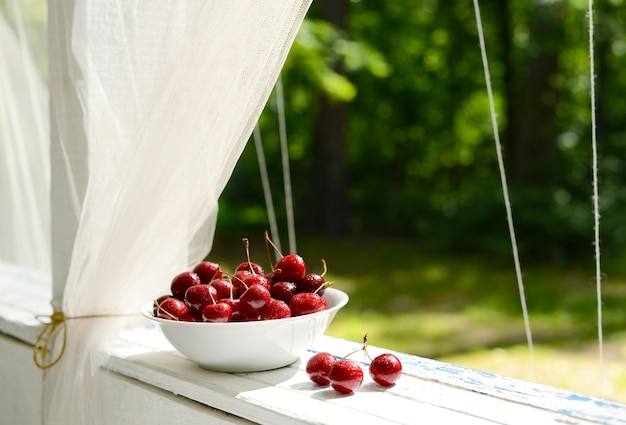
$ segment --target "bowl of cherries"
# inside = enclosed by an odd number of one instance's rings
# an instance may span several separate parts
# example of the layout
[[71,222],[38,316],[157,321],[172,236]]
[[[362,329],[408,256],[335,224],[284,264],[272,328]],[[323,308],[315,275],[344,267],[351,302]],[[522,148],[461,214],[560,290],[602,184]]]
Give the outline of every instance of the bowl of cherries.
[[[247,238],[245,240],[247,259],[237,266],[232,274],[226,273],[218,263],[207,259],[199,263],[191,270],[183,271],[173,277],[170,284],[170,292],[144,304],[141,310],[142,315],[155,323],[172,346],[190,360],[207,369],[228,372],[254,372],[284,367],[296,361],[328,327],[336,314],[348,301],[348,295],[342,291],[329,287],[331,283],[325,281],[326,263],[322,260],[323,270],[320,274],[307,272],[305,260],[298,254],[281,255],[267,273],[259,263],[250,261]],[[266,242],[271,243],[266,233]]]

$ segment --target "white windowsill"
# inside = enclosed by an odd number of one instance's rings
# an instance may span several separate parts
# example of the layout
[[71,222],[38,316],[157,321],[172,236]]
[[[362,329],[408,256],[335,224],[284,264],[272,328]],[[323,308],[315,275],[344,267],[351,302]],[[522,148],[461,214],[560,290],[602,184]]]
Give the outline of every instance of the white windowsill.
[[[198,367],[174,350],[155,327],[144,318],[138,316],[136,328],[123,334],[107,348],[108,360],[105,366],[108,370],[124,376],[175,395],[201,404],[257,423],[332,424],[349,417],[351,423],[368,424],[413,424],[426,418],[428,423],[500,424],[556,423],[563,424],[626,424],[626,405],[583,395],[547,386],[527,382],[396,352],[404,364],[404,375],[394,387],[383,389],[366,377],[363,386],[350,396],[341,395],[328,388],[319,387],[308,380],[304,368],[307,358],[317,351],[328,351],[339,356],[360,347],[360,343],[323,336],[299,361],[288,367],[266,372],[232,374],[208,371]],[[15,267],[0,263],[0,332],[32,346],[42,326],[37,317],[50,314],[49,298],[50,288],[45,276],[33,274]],[[370,346],[371,354],[387,350]]]

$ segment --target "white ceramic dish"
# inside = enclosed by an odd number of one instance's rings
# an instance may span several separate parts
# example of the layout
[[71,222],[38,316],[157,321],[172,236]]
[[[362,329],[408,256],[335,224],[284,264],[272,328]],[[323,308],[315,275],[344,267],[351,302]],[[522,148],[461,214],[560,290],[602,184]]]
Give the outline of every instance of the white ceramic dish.
[[323,334],[339,309],[346,305],[349,299],[347,294],[334,288],[326,288],[323,297],[327,305],[326,311],[290,318],[251,322],[212,323],[192,322],[182,322],[157,318],[152,315],[153,301],[146,303],[141,310],[142,315],[157,324],[168,341],[182,354],[200,366],[212,370],[228,372],[254,372],[284,367],[294,362],[311,346],[318,336]]

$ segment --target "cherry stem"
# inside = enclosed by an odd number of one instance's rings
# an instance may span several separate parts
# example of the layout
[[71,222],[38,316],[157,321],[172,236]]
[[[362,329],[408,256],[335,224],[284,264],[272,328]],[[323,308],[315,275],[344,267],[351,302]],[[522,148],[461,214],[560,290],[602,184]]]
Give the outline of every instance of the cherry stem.
[[269,238],[267,230],[266,230],[264,234],[266,249],[266,251],[271,270],[273,273],[274,269],[273,266],[274,262],[272,260],[269,247]]
[[367,331],[364,335],[363,340],[363,345],[362,349],[369,360],[371,361],[372,359],[369,354],[367,350],[368,339],[368,335]]
[[179,318],[162,308],[160,304],[157,300],[154,300],[154,304],[156,305],[157,309],[161,311],[171,318],[173,320],[179,321]]
[[324,288],[326,288],[334,284],[334,282],[326,282],[322,284],[312,293],[317,294],[318,294],[318,292]]
[[251,260],[250,257],[249,246],[250,246],[248,238],[242,238],[246,252],[246,255],[248,263],[248,267],[253,275],[257,275],[256,274],[252,266]]
[[[275,263],[271,260],[270,250],[269,249],[269,245],[271,245],[276,252],[281,257],[283,257],[283,255],[273,242],[272,242],[270,238],[267,229],[264,234],[269,262],[271,264]],[[272,271],[274,271],[273,266],[272,267]]]
[[350,356],[359,352],[364,352],[364,353],[369,360],[372,361],[372,359],[367,350],[367,343],[368,335],[366,332],[363,338],[363,344],[361,348],[353,351],[344,356],[343,359],[345,359]]
[[324,277],[327,272],[327,265],[324,259],[321,259],[321,262],[323,267],[323,271],[320,276],[323,277]]
[[[245,287],[247,289],[249,288],[247,284],[244,281],[244,280],[233,274],[229,276],[232,283],[233,279],[235,279],[241,282]],[[232,287],[231,289],[231,295],[232,293]]]

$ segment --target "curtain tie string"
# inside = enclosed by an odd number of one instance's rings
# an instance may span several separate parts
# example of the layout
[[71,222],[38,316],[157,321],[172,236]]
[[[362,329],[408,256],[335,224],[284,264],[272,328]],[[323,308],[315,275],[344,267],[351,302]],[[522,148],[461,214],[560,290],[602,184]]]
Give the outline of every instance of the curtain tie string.
[[[47,369],[52,367],[58,363],[64,354],[67,338],[67,334],[66,321],[64,313],[60,311],[55,311],[50,317],[50,322],[46,324],[38,336],[34,348],[33,358],[35,365],[41,369]],[[57,329],[62,326],[63,338],[63,343],[60,353],[48,363],[46,361],[46,356],[48,349],[48,344]]]
[[[65,351],[67,342],[67,328],[66,324],[67,320],[96,318],[115,317],[136,317],[138,314],[99,314],[70,317],[66,317],[62,311],[55,311],[50,317],[50,322],[46,323],[39,335],[33,348],[33,358],[35,365],[41,369],[47,369],[56,365],[61,359]],[[62,326],[63,338],[61,350],[51,361],[46,362],[46,355],[48,351],[48,346],[50,341],[57,330]]]

